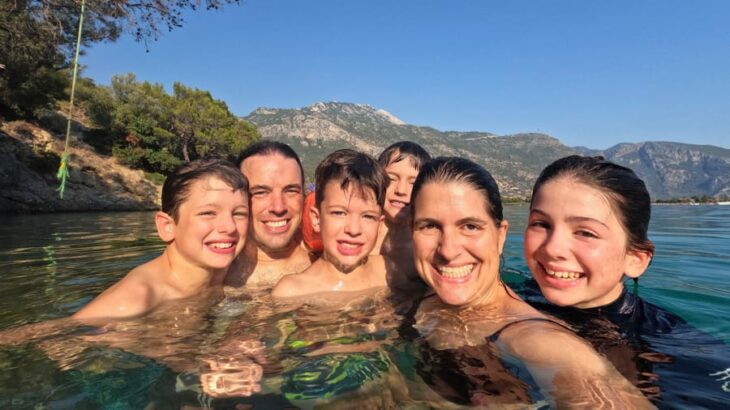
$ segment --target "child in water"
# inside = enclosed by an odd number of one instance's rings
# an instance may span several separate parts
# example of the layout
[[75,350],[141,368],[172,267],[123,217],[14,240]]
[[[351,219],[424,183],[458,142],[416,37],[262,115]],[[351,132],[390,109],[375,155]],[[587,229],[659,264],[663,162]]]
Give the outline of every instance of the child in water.
[[406,287],[411,284],[421,282],[413,264],[413,251],[411,223],[411,191],[421,166],[431,158],[427,151],[417,144],[409,141],[400,141],[389,146],[378,156],[378,161],[383,167],[388,177],[388,182],[383,210],[385,218],[380,225],[377,244],[371,253],[383,255],[398,273],[398,283],[393,284],[397,287]]
[[[645,184],[632,170],[597,157],[587,157],[574,155],[557,160],[544,169],[536,181],[531,200],[529,218],[524,238],[524,254],[526,262],[546,302],[528,287],[522,292],[528,302],[566,321],[608,357],[624,375],[640,387],[649,398],[658,399],[660,393],[687,391],[687,380],[697,383],[696,394],[690,401],[694,404],[717,404],[723,393],[719,388],[709,392],[703,387],[714,380],[708,374],[730,367],[728,355],[725,345],[689,325],[681,318],[628,292],[623,283],[626,277],[636,280],[645,272],[654,254],[654,245],[648,238],[651,203]],[[701,349],[683,348],[693,339],[703,345]],[[668,377],[662,377],[662,370],[674,364]],[[677,377],[677,372],[696,373],[691,377]],[[665,350],[659,354],[657,346]]]
[[162,255],[133,269],[125,277],[102,293],[73,315],[73,319],[82,320],[127,318],[142,315],[169,300],[185,298],[200,294],[215,286],[220,286],[229,266],[243,248],[247,232],[249,211],[247,194],[248,186],[246,179],[234,165],[222,160],[197,160],[182,166],[166,179],[162,191],[162,210],[154,215],[158,234],[167,245]]
[[385,263],[383,256],[370,254],[377,240],[379,226],[383,218],[382,211],[385,198],[386,174],[380,165],[368,155],[347,149],[342,149],[332,153],[319,164],[315,172],[316,187],[315,206],[308,209],[314,230],[320,233],[323,245],[322,256],[303,272],[283,277],[271,292],[273,297],[290,297],[329,292],[347,292],[387,286]]

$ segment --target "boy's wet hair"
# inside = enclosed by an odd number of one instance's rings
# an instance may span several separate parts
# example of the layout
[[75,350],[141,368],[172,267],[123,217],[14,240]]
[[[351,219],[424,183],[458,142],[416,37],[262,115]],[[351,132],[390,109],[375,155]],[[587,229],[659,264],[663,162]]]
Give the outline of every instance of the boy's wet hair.
[[[486,211],[497,226],[504,220],[501,197],[497,183],[489,172],[482,166],[465,158],[455,157],[438,157],[425,163],[421,168],[414,184],[411,196],[411,203],[415,205],[418,196],[423,186],[429,183],[464,183],[476,190],[485,199]],[[416,214],[414,209],[412,217]]]
[[179,209],[183,202],[188,198],[192,184],[197,181],[211,177],[214,177],[224,182],[234,190],[240,190],[246,195],[248,191],[248,182],[245,176],[229,161],[218,159],[199,159],[182,165],[166,178],[162,189],[161,210],[173,218],[177,223],[179,215]]
[[258,142],[249,146],[240,153],[236,162],[236,166],[240,169],[241,165],[247,158],[258,155],[265,156],[278,154],[286,158],[294,159],[298,164],[302,181],[302,188],[304,185],[304,170],[300,159],[296,152],[288,145],[284,143],[276,141],[269,141],[267,140]]
[[318,209],[324,199],[325,185],[331,181],[339,181],[341,189],[345,190],[349,187],[359,188],[364,197],[368,189],[372,191],[380,208],[384,207],[385,195],[388,179],[383,167],[369,155],[349,149],[342,149],[329,154],[317,167],[315,173],[316,187],[315,202]]
[[378,157],[378,161],[384,168],[393,163],[399,162],[405,159],[409,159],[410,163],[416,170],[420,170],[424,163],[431,159],[430,154],[422,147],[418,144],[410,141],[399,141],[388,146]]
[[654,245],[648,238],[648,230],[651,213],[651,199],[645,184],[631,169],[606,160],[601,156],[587,156],[573,155],[556,160],[545,168],[539,176],[534,186],[530,205],[531,209],[536,194],[543,184],[557,178],[564,177],[573,178],[578,182],[594,188],[602,192],[616,212],[618,219],[627,235],[627,241],[629,249],[648,252],[653,255]]

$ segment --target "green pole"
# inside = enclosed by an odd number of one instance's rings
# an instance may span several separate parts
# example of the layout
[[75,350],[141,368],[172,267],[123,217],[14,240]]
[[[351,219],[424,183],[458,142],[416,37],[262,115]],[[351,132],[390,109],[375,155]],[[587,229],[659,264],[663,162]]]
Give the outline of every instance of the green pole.
[[69,174],[68,171],[68,166],[69,156],[68,152],[73,109],[74,107],[74,99],[76,83],[78,71],[78,63],[83,25],[85,6],[85,0],[81,0],[81,9],[74,61],[72,81],[68,114],[67,123],[65,144],[64,151],[61,158],[61,162],[56,176],[60,181],[60,185],[57,190],[59,193],[61,199],[63,197],[66,182]]

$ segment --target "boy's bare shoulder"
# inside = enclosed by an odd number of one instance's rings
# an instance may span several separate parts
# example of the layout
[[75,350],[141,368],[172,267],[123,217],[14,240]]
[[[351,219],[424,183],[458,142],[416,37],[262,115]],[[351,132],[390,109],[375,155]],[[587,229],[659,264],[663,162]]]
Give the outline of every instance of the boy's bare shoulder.
[[317,268],[314,264],[300,273],[286,275],[280,279],[272,291],[271,295],[278,298],[299,296],[312,293],[315,293],[319,291],[320,280],[318,278]]
[[155,307],[158,299],[153,277],[159,257],[135,268],[113,285],[105,290],[80,310],[73,315],[74,319],[86,320],[101,319],[116,319],[127,318],[141,315]]

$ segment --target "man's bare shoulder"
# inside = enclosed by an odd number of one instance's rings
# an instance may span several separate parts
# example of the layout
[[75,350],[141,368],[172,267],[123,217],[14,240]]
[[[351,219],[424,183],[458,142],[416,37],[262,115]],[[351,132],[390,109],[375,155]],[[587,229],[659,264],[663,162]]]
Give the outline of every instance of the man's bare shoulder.
[[156,289],[155,277],[159,274],[160,257],[141,265],[132,270],[119,281],[104,291],[72,316],[75,319],[82,320],[127,318],[141,315],[155,307],[158,303],[158,293]]

